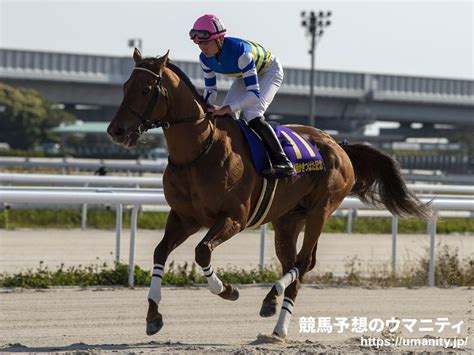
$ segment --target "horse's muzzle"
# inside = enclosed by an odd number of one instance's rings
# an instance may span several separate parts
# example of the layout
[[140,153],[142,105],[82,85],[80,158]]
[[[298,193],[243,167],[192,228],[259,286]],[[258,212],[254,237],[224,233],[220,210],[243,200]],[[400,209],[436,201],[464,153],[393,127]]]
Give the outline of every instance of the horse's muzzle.
[[127,130],[119,126],[117,126],[112,123],[107,127],[107,132],[110,137],[115,144],[121,145],[127,148],[132,148],[136,146],[137,142],[141,135],[136,131]]

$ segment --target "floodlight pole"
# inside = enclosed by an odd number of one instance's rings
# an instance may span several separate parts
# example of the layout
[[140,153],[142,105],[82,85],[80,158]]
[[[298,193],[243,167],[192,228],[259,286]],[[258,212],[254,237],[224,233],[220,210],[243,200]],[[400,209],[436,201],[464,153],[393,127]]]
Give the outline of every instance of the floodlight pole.
[[309,117],[309,125],[315,127],[315,97],[314,92],[315,70],[315,62],[316,46],[319,40],[322,36],[324,32],[324,28],[329,27],[331,23],[328,19],[333,14],[329,11],[324,14],[321,10],[317,15],[313,10],[307,15],[304,10],[301,14],[302,21],[301,25],[307,29],[307,35],[311,35],[311,44],[309,52],[311,55],[310,86],[310,94]]
[[311,24],[310,26],[311,38],[311,46],[310,50],[311,58],[310,84],[310,95],[309,118],[309,123],[311,127],[315,127],[315,104],[314,89],[315,67],[315,60],[316,38],[315,34],[316,30],[316,19],[313,12],[311,12],[311,16],[310,20]]

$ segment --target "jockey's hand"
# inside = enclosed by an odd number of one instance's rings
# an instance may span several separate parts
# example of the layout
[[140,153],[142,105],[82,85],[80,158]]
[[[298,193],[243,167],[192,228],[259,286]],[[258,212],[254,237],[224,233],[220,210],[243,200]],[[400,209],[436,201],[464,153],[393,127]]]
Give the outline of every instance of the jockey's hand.
[[215,116],[221,116],[232,113],[232,111],[229,105],[225,105],[227,106],[217,107],[211,107],[207,110]]

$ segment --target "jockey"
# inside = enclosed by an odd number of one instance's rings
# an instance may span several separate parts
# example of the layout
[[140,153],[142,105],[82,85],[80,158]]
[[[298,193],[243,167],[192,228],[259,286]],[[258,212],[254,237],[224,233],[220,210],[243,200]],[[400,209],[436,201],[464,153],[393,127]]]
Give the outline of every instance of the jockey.
[[216,116],[231,114],[236,118],[243,113],[248,124],[262,140],[269,154],[273,168],[263,172],[267,175],[276,174],[290,176],[293,171],[293,167],[283,150],[281,145],[272,127],[265,121],[264,114],[282,83],[283,79],[283,70],[278,59],[260,45],[253,42],[231,37],[225,37],[226,30],[218,18],[210,13],[198,18],[189,33],[190,38],[199,46],[201,53],[199,57],[205,81],[204,100],[212,106],[217,99],[216,72],[232,77],[236,77],[225,98],[222,106],[208,109]]

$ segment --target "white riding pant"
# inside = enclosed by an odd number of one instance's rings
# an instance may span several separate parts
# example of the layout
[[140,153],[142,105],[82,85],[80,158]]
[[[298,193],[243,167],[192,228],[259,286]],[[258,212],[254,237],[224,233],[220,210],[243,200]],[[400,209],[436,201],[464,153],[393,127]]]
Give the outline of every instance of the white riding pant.
[[[264,74],[258,76],[260,92],[260,97],[257,102],[257,103],[247,108],[232,113],[235,118],[238,119],[242,112],[247,123],[254,118],[262,116],[263,117],[265,112],[282,84],[284,75],[282,66],[277,58],[273,58],[273,60],[267,68]],[[224,106],[239,99],[242,95],[247,93],[246,87],[243,78],[236,78],[230,88],[223,102],[222,106]]]

